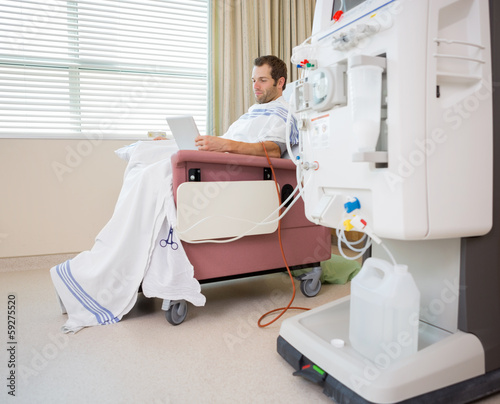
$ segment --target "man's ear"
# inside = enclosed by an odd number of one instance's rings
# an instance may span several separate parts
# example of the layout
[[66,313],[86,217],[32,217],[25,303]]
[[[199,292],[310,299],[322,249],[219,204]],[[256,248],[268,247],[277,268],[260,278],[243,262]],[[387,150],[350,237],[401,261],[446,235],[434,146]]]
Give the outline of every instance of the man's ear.
[[283,87],[285,83],[285,79],[284,77],[280,77],[277,82],[277,84],[279,88],[283,88]]

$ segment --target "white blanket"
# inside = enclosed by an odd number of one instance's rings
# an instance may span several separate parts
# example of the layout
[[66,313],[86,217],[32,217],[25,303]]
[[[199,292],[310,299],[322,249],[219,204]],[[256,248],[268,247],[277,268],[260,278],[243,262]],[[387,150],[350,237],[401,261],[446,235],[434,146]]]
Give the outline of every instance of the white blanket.
[[98,235],[92,249],[81,253],[74,258],[54,267],[50,271],[55,288],[68,314],[68,320],[62,328],[63,332],[76,332],[84,327],[118,322],[135,304],[140,283],[145,296],[173,300],[184,299],[197,306],[205,305],[199,282],[193,277],[194,271],[175,232],[176,214],[172,189],[172,170],[169,156],[178,149],[170,141],[138,142],[131,150],[130,160],[125,173],[123,185],[112,217]]

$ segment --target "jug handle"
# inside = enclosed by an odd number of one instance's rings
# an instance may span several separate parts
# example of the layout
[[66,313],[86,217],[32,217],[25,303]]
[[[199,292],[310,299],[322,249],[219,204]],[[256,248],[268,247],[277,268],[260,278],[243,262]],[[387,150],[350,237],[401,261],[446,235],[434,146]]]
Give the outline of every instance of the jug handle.
[[392,264],[387,261],[377,258],[371,257],[366,259],[360,272],[357,276],[361,280],[365,277],[377,270],[383,271],[385,280],[386,276],[394,272],[394,268],[393,264]]

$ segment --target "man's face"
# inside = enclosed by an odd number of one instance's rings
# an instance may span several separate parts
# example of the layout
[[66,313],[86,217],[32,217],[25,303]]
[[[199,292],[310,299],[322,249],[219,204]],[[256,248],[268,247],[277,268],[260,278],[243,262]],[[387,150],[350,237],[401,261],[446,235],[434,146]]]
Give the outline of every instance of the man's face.
[[271,75],[271,66],[265,64],[261,66],[254,66],[252,73],[253,88],[256,102],[260,104],[267,103],[274,100],[278,98],[282,95],[282,85],[279,80],[276,84]]

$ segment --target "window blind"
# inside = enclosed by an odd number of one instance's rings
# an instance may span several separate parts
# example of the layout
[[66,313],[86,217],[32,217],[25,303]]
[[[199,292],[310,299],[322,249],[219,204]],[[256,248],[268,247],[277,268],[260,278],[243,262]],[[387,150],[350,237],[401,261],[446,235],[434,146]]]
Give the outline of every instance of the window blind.
[[193,115],[202,133],[205,133],[207,109],[208,0],[2,0],[0,6],[0,137],[89,138],[144,138],[149,130],[169,130],[165,119],[167,115]]

